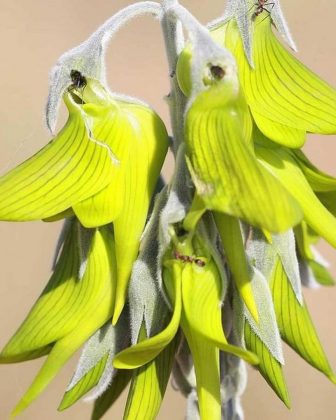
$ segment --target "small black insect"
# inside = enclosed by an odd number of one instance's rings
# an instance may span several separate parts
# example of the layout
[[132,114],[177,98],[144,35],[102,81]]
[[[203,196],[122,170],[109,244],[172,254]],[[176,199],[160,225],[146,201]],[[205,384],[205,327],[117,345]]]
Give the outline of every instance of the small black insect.
[[72,84],[69,88],[69,90],[84,88],[87,84],[87,80],[86,80],[85,76],[83,76],[81,72],[77,70],[71,70],[70,75],[70,79],[71,77]]

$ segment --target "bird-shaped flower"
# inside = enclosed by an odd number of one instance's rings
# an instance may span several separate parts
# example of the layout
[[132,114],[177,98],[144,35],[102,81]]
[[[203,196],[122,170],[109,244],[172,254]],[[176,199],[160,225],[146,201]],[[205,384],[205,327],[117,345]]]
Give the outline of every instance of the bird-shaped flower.
[[150,203],[168,147],[168,137],[164,124],[154,111],[146,105],[110,94],[102,84],[94,79],[84,79],[85,83],[76,83],[77,78],[64,94],[63,98],[69,112],[69,119],[58,135],[36,154],[0,178],[0,220],[21,221],[42,219],[51,221],[75,214],[83,226],[90,228],[101,226],[113,222],[116,245],[116,252],[118,280],[114,322],[118,319],[124,304],[128,280],[133,262],[137,257],[140,239],[145,224]]

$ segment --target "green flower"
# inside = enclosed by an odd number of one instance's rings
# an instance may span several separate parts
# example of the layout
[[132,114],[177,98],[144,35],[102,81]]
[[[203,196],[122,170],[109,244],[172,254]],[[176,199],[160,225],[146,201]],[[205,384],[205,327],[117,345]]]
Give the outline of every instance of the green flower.
[[259,129],[270,139],[285,146],[296,148],[301,147],[305,141],[306,133],[336,134],[336,90],[322,80],[299,61],[282,45],[273,33],[271,24],[272,20],[270,15],[265,16],[265,12],[252,20],[252,56],[253,68],[249,62],[245,52],[244,44],[238,28],[236,19],[232,19],[212,30],[212,34],[216,41],[230,50],[233,54],[237,61],[239,78],[241,86],[254,119]]
[[190,237],[176,239],[173,247],[169,249],[164,259],[163,279],[166,292],[173,308],[172,318],[166,328],[158,334],[142,341],[116,355],[113,364],[117,369],[133,369],[142,366],[156,358],[169,344],[177,333],[180,326],[190,348],[195,368],[201,418],[220,418],[221,405],[220,400],[219,350],[231,353],[242,358],[252,364],[258,363],[258,359],[251,353],[241,348],[228,344],[223,331],[222,322],[222,303],[225,292],[223,280],[210,247],[204,243],[204,238],[196,234],[191,241]]
[[302,209],[304,217],[304,221],[320,236],[330,243],[332,246],[336,247],[336,238],[334,232],[336,232],[336,219],[333,214],[329,212],[314,192],[302,169],[302,163],[297,158],[296,152],[284,147],[274,145],[270,147],[270,142],[259,130],[255,129],[255,149],[256,155],[260,163],[281,182],[288,192],[294,196]]
[[[63,366],[70,358],[96,330],[112,317],[116,291],[117,275],[116,270],[114,237],[110,227],[106,226],[90,230],[81,227],[76,219],[72,219],[68,228],[62,251],[53,274],[44,290],[30,311],[27,317],[0,354],[0,363],[15,363],[29,360],[46,355],[48,356],[36,378],[15,409],[12,415],[17,415],[36,399]],[[84,243],[88,249],[83,248]]]
[[71,87],[64,95],[64,100],[69,112],[69,117],[65,126],[55,138],[36,154],[4,176],[0,178],[0,220],[21,221],[43,219],[51,221],[75,214],[83,226],[90,228],[100,226],[113,222],[116,245],[117,273],[118,281],[114,319],[116,323],[124,304],[127,285],[132,265],[138,254],[140,238],[144,228],[151,199],[168,147],[168,139],[165,127],[159,117],[147,106],[111,96],[99,82],[93,79],[87,79],[86,86],[78,88]]

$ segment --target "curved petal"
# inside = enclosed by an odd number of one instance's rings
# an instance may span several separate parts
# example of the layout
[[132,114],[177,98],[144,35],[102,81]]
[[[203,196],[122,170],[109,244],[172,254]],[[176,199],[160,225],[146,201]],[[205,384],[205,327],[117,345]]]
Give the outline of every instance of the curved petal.
[[123,419],[128,420],[146,419],[147,420],[155,420],[159,411],[168,382],[173,364],[177,343],[176,336],[157,357],[147,364],[137,369],[134,373],[129,391],[124,414]]
[[80,259],[77,239],[79,226],[78,222],[74,220],[66,238],[63,248],[54,273],[42,294],[34,305],[24,322],[2,351],[0,355],[0,363],[8,363],[13,359],[23,361],[27,352],[34,351],[54,343],[67,337],[71,337],[74,330],[79,337],[82,329],[85,335],[90,324],[96,325],[95,320],[99,318],[99,314],[103,311],[105,318],[107,310],[111,315],[113,308],[113,303],[115,283],[115,265],[113,259],[113,236],[108,228],[104,228],[95,232],[89,255],[87,268],[83,278],[79,280]]
[[[83,279],[78,283],[86,285],[82,289],[80,295],[77,295],[77,301],[81,302],[77,308],[79,314],[75,312],[72,324],[72,330],[66,333],[63,329],[61,337],[57,340],[48,357],[33,382],[20,401],[14,410],[13,415],[19,414],[38,397],[69,359],[89,337],[107,321],[111,317],[113,309],[114,281],[111,277],[113,270],[111,263],[111,235],[108,229],[97,230],[95,235],[86,272]],[[4,351],[4,355],[10,354],[11,346],[21,349],[20,344],[20,338],[30,344],[29,339],[23,326],[14,337]],[[43,330],[45,334],[54,322],[49,315],[50,322],[42,329],[37,325],[42,335]],[[54,312],[56,307],[50,307],[51,300],[49,302],[49,311],[57,318],[57,312]],[[34,319],[32,315],[27,320],[26,325],[32,327]],[[56,326],[56,332],[60,333],[59,322]],[[36,314],[39,301],[38,300],[35,310],[32,314]],[[64,317],[61,321],[67,317],[67,313],[63,313]],[[42,336],[38,336],[39,341],[43,340]],[[16,347],[16,340],[19,344]],[[71,313],[71,308],[68,308]]]
[[[301,209],[296,201],[275,178],[264,169],[257,161],[249,144],[242,135],[242,123],[248,113],[243,99],[233,99],[227,104],[218,104],[218,95],[224,95],[227,88],[222,93],[219,88],[207,91],[199,95],[192,104],[187,113],[185,131],[186,135],[187,155],[189,159],[189,168],[198,193],[208,208],[240,218],[255,226],[261,227],[273,232],[285,231],[300,221],[302,217]],[[214,98],[214,105],[210,102]],[[276,201],[271,198],[277,196]]]
[[322,204],[314,193],[312,189],[294,158],[292,157],[291,152],[284,148],[269,148],[256,144],[256,154],[260,162],[275,176],[279,179],[284,186],[296,199],[300,205],[304,214],[304,218],[308,225],[318,234],[329,242],[332,246],[336,247],[336,219]]
[[291,153],[297,162],[310,185],[315,192],[336,192],[336,178],[320,170],[314,165],[308,159],[301,150],[292,150]]
[[132,267],[138,255],[140,240],[147,219],[149,206],[168,148],[168,136],[164,124],[156,114],[148,108],[128,104],[124,109],[125,115],[127,115],[132,124],[132,131],[133,141],[128,147],[124,179],[124,202],[121,213],[114,223],[114,230],[116,246],[117,274],[118,279],[115,308],[112,323],[116,323],[124,306],[128,284]]
[[[260,16],[254,21],[253,48],[253,55],[254,69],[251,68],[246,58],[241,38],[237,34],[238,30],[233,20],[227,25],[225,44],[235,55],[238,63],[240,80],[252,113],[260,129],[273,140],[289,147],[301,147],[303,138],[298,135],[282,137],[279,129],[282,124],[285,130],[292,129],[297,132],[307,132],[327,134],[336,133],[336,90],[327,84],[295,58],[278,40],[272,31],[271,20]],[[274,130],[270,127],[274,125]]]
[[224,214],[216,213],[214,215],[216,224],[224,250],[227,261],[231,271],[237,288],[247,308],[258,324],[259,317],[257,307],[251,285],[251,278],[249,272],[239,221],[232,217]]
[[281,364],[274,357],[265,345],[255,333],[247,321],[245,323],[245,334],[244,334],[246,346],[249,350],[255,353],[260,358],[260,363],[257,367],[260,372],[286,406],[290,409],[290,399]]
[[272,292],[279,330],[284,341],[288,344],[304,359],[311,365],[326,375],[332,382],[336,383],[336,377],[329,363],[322,347],[311,319],[307,308],[305,304],[301,306],[297,301],[280,261],[278,261],[274,270],[270,285]]
[[130,370],[126,370],[122,371],[117,371],[116,375],[113,377],[112,382],[106,391],[99,397],[95,401],[94,406],[91,417],[91,420],[100,420],[118,398],[130,382],[133,372]]
[[95,386],[96,386],[100,379],[104,371],[106,364],[108,360],[108,353],[92,368],[88,371],[74,387],[66,391],[58,408],[59,411],[62,411],[68,408],[74,404]]
[[172,317],[167,327],[160,333],[154,336],[139,342],[139,343],[122,351],[116,355],[113,361],[114,367],[120,369],[132,369],[137,368],[153,360],[173,339],[177,332],[179,325],[181,315],[182,305],[181,291],[182,271],[180,264],[172,262],[173,273],[171,274],[169,269],[165,269],[164,277],[166,286],[169,287],[169,294],[174,304],[174,309]]
[[17,220],[21,221],[43,219],[53,216],[66,210],[73,205],[87,198],[103,189],[111,180],[111,170],[114,165],[110,157],[108,150],[90,139],[80,107],[73,102],[69,93],[63,97],[69,110],[69,117],[67,123],[57,136],[36,154],[0,178],[0,220]]
[[[210,260],[204,267],[198,265],[194,263],[189,263],[183,268],[182,281],[182,299],[183,303],[182,318],[182,328],[186,336],[191,335],[195,338],[191,340],[196,340],[195,336],[200,336],[204,340],[210,342],[221,350],[234,354],[252,364],[258,363],[258,360],[253,353],[248,352],[244,349],[228,344],[224,334],[222,325],[221,284],[220,276],[214,261]],[[189,343],[190,347],[193,344]]]

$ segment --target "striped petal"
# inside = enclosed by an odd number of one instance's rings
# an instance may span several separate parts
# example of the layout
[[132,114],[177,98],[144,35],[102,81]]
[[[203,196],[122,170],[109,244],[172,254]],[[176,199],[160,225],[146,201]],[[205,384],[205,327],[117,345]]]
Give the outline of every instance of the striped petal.
[[322,80],[294,57],[279,41],[273,33],[270,18],[261,15],[254,21],[253,44],[253,56],[254,68],[250,67],[244,51],[243,43],[239,35],[237,26],[234,21],[229,22],[226,29],[225,44],[234,53],[238,64],[240,81],[252,113],[260,130],[272,140],[289,147],[301,147],[304,142],[304,132],[327,134],[336,133],[336,90]]
[[128,348],[117,354],[113,361],[114,367],[120,369],[133,369],[142,366],[151,361],[172,341],[176,334],[179,326],[181,314],[182,306],[181,290],[182,272],[180,265],[172,262],[172,267],[173,273],[170,273],[170,269],[166,268],[164,272],[165,285],[169,287],[169,296],[171,297],[174,304],[174,308],[172,317],[167,327],[157,335],[141,341],[135,345]]
[[168,137],[164,124],[155,113],[146,107],[129,104],[124,106],[124,111],[132,125],[130,142],[125,159],[125,172],[123,178],[123,189],[124,193],[122,211],[118,218],[114,222],[114,230],[116,246],[117,273],[118,279],[116,294],[115,310],[112,323],[116,323],[124,306],[127,291],[127,287],[133,265],[138,255],[140,240],[148,215],[148,211],[152,197],[168,148]]
[[108,227],[97,230],[94,235],[88,263],[83,279],[78,279],[79,264],[76,238],[78,225],[75,221],[66,240],[55,272],[46,288],[17,332],[5,347],[0,356],[0,361],[4,363],[25,360],[26,353],[45,346],[54,343],[48,357],[34,381],[13,412],[14,416],[18,414],[36,399],[76,350],[103,324],[111,317],[113,308],[114,286],[115,280],[113,258],[113,237]]
[[112,382],[109,387],[95,402],[91,418],[91,420],[100,420],[118,398],[130,382],[132,374],[132,370],[126,370],[122,371],[117,371],[116,375],[113,378]]
[[225,254],[237,288],[247,308],[258,324],[259,317],[257,307],[251,285],[251,278],[247,262],[239,221],[233,217],[223,214],[215,213],[214,216]]
[[76,385],[65,393],[61,402],[58,408],[59,411],[62,411],[68,408],[74,404],[95,386],[97,385],[105,369],[106,363],[108,360],[108,355],[106,355],[92,368],[86,373]]
[[309,226],[320,236],[329,242],[332,246],[336,247],[336,219],[323,205],[316,196],[299,166],[289,150],[281,147],[271,148],[256,144],[256,155],[260,162],[275,176],[276,176],[286,189],[294,196],[301,207],[304,215],[304,219]]
[[270,284],[273,296],[275,310],[278,324],[281,335],[284,341],[288,344],[311,365],[326,375],[332,382],[336,383],[336,377],[332,370],[321,345],[308,311],[305,304],[301,306],[297,301],[294,293],[291,287],[285,272],[279,259],[273,273]]
[[[261,227],[273,232],[279,232],[287,230],[298,223],[302,217],[301,209],[296,201],[274,177],[266,171],[256,160],[248,139],[243,137],[242,128],[245,119],[250,118],[243,98],[234,96],[231,87],[222,82],[220,86],[215,86],[198,95],[187,112],[185,132],[186,136],[187,154],[189,161],[189,168],[198,193],[204,202],[207,208],[228,214],[242,219],[255,226]],[[273,196],[277,196],[277,201],[273,200]]]
[[[243,359],[252,364],[259,363],[255,355],[243,349],[228,343],[223,331],[222,320],[222,306],[221,308],[222,287],[220,275],[213,259],[206,261],[204,266],[200,266],[195,263],[187,263],[183,269],[182,280],[182,299],[183,303],[182,318],[182,328],[187,337],[191,334],[195,340],[197,335],[210,342],[221,350],[235,355]],[[189,343],[193,355],[192,343]]]
[[90,139],[80,105],[75,103],[70,93],[65,93],[64,100],[70,113],[67,123],[57,136],[36,154],[0,178],[0,220],[22,221],[48,218],[64,211],[73,205],[89,197],[98,192],[108,185],[112,178],[111,168],[115,165],[111,160],[108,150]]
[[255,333],[247,321],[245,323],[245,335],[244,333],[246,347],[252,352],[256,354],[259,358],[260,362],[257,368],[265,379],[288,408],[290,408],[290,402],[289,395],[282,368],[282,366],[278,360],[274,357],[265,345]]
[[156,358],[147,364],[135,370],[129,391],[123,419],[128,420],[133,420],[138,419],[155,420],[159,411],[168,382],[173,364],[177,343],[176,337]]

